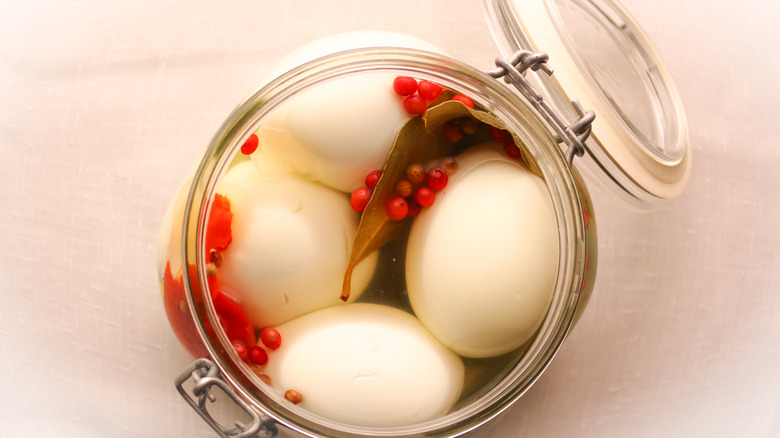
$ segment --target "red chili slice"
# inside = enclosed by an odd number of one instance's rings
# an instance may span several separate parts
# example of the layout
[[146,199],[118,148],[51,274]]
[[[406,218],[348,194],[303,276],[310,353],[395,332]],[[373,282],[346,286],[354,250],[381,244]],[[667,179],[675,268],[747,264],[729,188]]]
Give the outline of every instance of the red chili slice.
[[[173,330],[179,341],[193,357],[208,357],[208,353],[201,339],[186,300],[181,272],[174,278],[168,261],[164,275],[164,285],[163,298],[166,315]],[[208,277],[208,283],[215,311],[222,322],[228,337],[231,341],[240,340],[249,348],[256,345],[254,329],[243,309],[226,295],[222,291],[216,277]],[[195,265],[189,265],[190,278],[197,278],[197,271]],[[199,297],[201,292],[195,289],[194,296]]]
[[171,270],[169,261],[165,269],[163,285],[163,298],[166,315],[173,330],[178,340],[191,355],[197,358],[203,358],[208,357],[207,351],[198,333],[184,294],[184,289],[180,272],[174,279]]
[[254,329],[245,312],[241,307],[225,294],[220,292],[213,297],[213,302],[215,310],[220,319],[225,323],[225,329],[228,337],[231,341],[242,340],[248,349],[256,345]]
[[[208,357],[207,351],[198,333],[193,318],[187,305],[181,273],[174,278],[170,270],[170,262],[168,262],[164,278],[164,301],[167,317],[180,343],[195,357]],[[208,276],[207,281],[215,311],[230,341],[242,341],[248,349],[256,345],[254,329],[243,309],[223,292],[215,276]],[[207,223],[205,243],[205,251],[207,258],[212,250],[220,252],[226,249],[233,239],[231,225],[233,215],[230,208],[230,200],[225,196],[216,194],[212,204]],[[190,278],[197,279],[197,270],[194,264],[188,266]],[[194,297],[200,297],[199,289],[194,291]],[[197,289],[199,283],[193,282]]]
[[212,204],[207,225],[205,247],[206,255],[212,249],[219,251],[225,250],[232,241],[232,235],[231,224],[233,215],[230,208],[230,200],[224,195],[216,194]]

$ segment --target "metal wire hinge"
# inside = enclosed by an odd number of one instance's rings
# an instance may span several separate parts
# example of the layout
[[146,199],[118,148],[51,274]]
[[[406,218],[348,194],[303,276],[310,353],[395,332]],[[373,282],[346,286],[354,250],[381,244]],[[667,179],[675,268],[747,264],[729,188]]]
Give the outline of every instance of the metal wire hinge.
[[[272,438],[277,436],[278,429],[275,423],[271,420],[262,421],[258,413],[239,397],[221,376],[218,367],[208,359],[198,359],[185,370],[175,381],[177,389],[182,396],[199,415],[223,438]],[[207,402],[214,403],[217,398],[211,390],[212,386],[217,386],[252,419],[251,425],[247,426],[238,421],[234,422],[235,427],[228,429],[224,428],[219,422],[215,420],[209,412]],[[191,378],[195,384],[191,390],[192,396],[185,389],[183,384]]]
[[571,167],[575,155],[581,157],[585,151],[584,143],[590,135],[595,114],[593,111],[585,111],[577,100],[571,102],[579,118],[569,125],[550,105],[525,77],[525,72],[529,69],[536,71],[541,70],[548,75],[552,75],[553,71],[547,63],[549,58],[546,53],[521,50],[516,52],[507,60],[500,58],[496,60],[496,69],[485,73],[497,79],[503,77],[507,83],[511,84],[525,97],[554,130],[557,143],[565,142],[568,146],[564,156]]

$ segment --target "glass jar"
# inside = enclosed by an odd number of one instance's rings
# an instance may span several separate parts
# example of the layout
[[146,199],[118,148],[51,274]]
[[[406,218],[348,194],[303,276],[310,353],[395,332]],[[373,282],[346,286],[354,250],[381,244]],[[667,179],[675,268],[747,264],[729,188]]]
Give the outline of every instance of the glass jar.
[[[644,207],[659,199],[671,197],[686,183],[690,164],[687,145],[657,149],[640,147],[642,154],[661,154],[662,166],[671,166],[681,176],[671,177],[663,190],[649,193],[642,177],[628,179],[636,184],[626,184],[623,170],[630,167],[610,158],[621,154],[598,149],[605,138],[614,138],[595,125],[583,152],[581,143],[590,133],[581,107],[549,89],[561,84],[541,74],[534,80],[544,92],[544,98],[535,96],[536,88],[521,84],[514,89],[493,77],[509,69],[501,66],[493,76],[449,57],[420,50],[393,48],[368,48],[339,52],[314,60],[279,76],[247,99],[226,120],[213,139],[197,170],[184,182],[164,219],[158,264],[166,310],[177,337],[193,356],[202,358],[176,381],[180,392],[220,436],[302,436],[331,437],[342,436],[459,436],[475,432],[502,413],[536,381],[554,356],[585,307],[593,287],[597,265],[596,219],[586,186],[573,163],[587,162],[586,174],[597,168],[620,168],[619,176],[599,177],[599,181],[618,188],[618,195],[631,205]],[[531,339],[497,365],[487,365],[474,387],[444,416],[415,424],[387,427],[368,427],[338,422],[310,412],[284,400],[283,396],[269,387],[238,353],[220,320],[210,288],[206,230],[217,187],[247,138],[277,110],[296,96],[332,80],[379,73],[428,80],[467,96],[497,119],[523,144],[526,157],[538,170],[552,201],[558,234],[558,264],[553,295],[540,326]],[[212,417],[207,408],[217,386],[249,415],[251,425],[226,426]],[[674,128],[670,128],[675,141],[688,140],[677,97],[673,92],[670,98]],[[544,56],[530,51],[514,60],[537,58],[535,62],[523,66],[515,82],[524,82],[526,69],[546,69]],[[515,10],[512,2],[487,2],[497,25]],[[618,104],[604,110],[613,115],[623,113]],[[184,387],[190,378],[195,385],[189,393]],[[628,134],[645,142],[647,136]]]
[[[408,49],[362,49],[333,55],[317,60],[280,77],[252,96],[229,117],[215,137],[191,183],[183,185],[169,213],[171,224],[183,223],[181,229],[175,226],[163,231],[162,240],[170,243],[161,255],[161,276],[169,287],[164,292],[179,299],[166,298],[168,314],[182,343],[196,356],[207,356],[217,365],[225,379],[253,408],[265,413],[276,422],[293,430],[302,429],[318,436],[340,436],[346,434],[395,436],[449,436],[463,433],[494,417],[525,391],[539,376],[557,351],[592,289],[597,264],[595,220],[588,193],[576,170],[572,170],[548,127],[531,105],[521,100],[505,85],[480,71],[447,57]],[[500,380],[476,392],[472,401],[444,417],[426,423],[384,430],[360,428],[332,422],[285,403],[263,389],[265,385],[237,354],[223,330],[215,330],[220,324],[211,302],[204,249],[204,230],[217,183],[248,136],[257,129],[274,109],[293,96],[330,79],[379,72],[411,76],[429,80],[468,96],[499,119],[524,143],[532,161],[537,165],[549,191],[558,224],[559,256],[556,286],[551,304],[537,335],[505,370]],[[181,270],[185,296],[175,295],[170,291],[171,275]],[[190,306],[183,305],[182,298],[186,298]],[[182,269],[192,265],[197,269]]]

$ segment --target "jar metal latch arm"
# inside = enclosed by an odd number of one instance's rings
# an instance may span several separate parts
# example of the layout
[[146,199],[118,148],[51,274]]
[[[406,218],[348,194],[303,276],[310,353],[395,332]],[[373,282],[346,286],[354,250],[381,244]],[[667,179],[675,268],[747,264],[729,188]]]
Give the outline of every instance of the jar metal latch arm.
[[[199,415],[223,438],[272,438],[277,436],[278,428],[272,420],[263,421],[257,412],[238,396],[226,381],[221,377],[218,367],[210,360],[202,358],[192,363],[175,381],[177,389],[182,396]],[[215,386],[220,389],[252,419],[251,425],[246,426],[238,420],[234,422],[235,427],[227,430],[209,413],[207,402],[213,403],[218,399],[211,389]],[[191,379],[194,383],[190,395],[184,387],[184,383]]]
[[525,77],[525,72],[529,69],[536,71],[541,70],[548,75],[553,75],[553,70],[547,63],[549,58],[546,53],[521,50],[516,52],[508,59],[496,59],[497,68],[486,73],[496,79],[503,77],[507,83],[512,84],[549,124],[554,131],[556,141],[565,143],[568,147],[565,153],[566,160],[571,167],[575,155],[581,157],[585,151],[584,143],[590,135],[592,128],[591,124],[595,118],[595,113],[589,110],[585,111],[579,102],[575,100],[571,103],[578,116],[577,120],[570,124],[550,105]]

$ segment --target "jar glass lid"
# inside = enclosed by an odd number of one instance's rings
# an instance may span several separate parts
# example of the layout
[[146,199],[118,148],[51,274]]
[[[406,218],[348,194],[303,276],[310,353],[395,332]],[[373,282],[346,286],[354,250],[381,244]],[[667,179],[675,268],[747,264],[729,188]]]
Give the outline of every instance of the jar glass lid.
[[523,49],[548,53],[555,72],[552,77],[539,73],[530,79],[541,87],[540,91],[560,113],[576,116],[570,101],[577,100],[586,109],[596,112],[592,135],[585,144],[587,150],[585,156],[575,161],[579,169],[609,189],[630,205],[646,209],[658,205],[659,201],[676,197],[686,188],[691,163],[686,120],[677,92],[660,58],[645,34],[622,6],[611,0],[485,0],[495,38],[504,56]]

